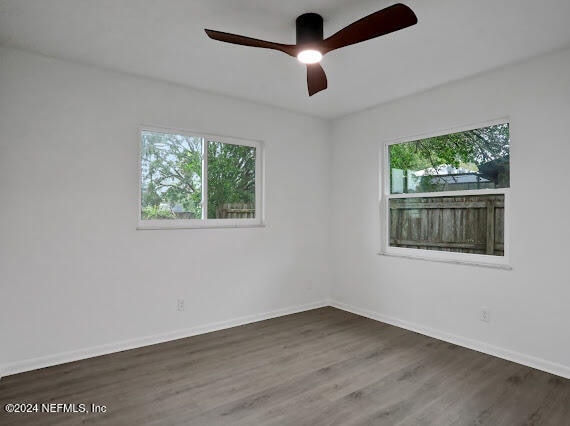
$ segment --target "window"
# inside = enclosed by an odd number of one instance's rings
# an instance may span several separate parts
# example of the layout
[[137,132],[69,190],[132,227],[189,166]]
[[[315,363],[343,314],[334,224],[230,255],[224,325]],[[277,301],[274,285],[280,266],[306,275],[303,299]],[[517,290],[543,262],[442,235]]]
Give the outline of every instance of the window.
[[509,123],[498,122],[493,125],[408,141],[386,144],[384,169],[383,212],[383,250],[385,254],[410,256],[443,260],[507,265],[506,218],[510,180],[510,134]]
[[261,199],[261,143],[255,142],[176,131],[169,131],[148,128],[141,130],[141,149],[139,223],[139,228],[173,228],[253,226],[262,224]]

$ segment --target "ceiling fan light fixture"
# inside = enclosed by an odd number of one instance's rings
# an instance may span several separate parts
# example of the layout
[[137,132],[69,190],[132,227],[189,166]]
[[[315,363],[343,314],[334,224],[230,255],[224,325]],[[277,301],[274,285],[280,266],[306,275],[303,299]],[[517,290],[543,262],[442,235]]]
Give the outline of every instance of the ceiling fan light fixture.
[[332,51],[388,34],[416,24],[418,20],[414,12],[407,5],[397,3],[362,18],[343,28],[325,39],[323,29],[323,17],[315,12],[304,13],[296,18],[296,44],[286,44],[257,39],[241,35],[206,29],[207,36],[215,40],[238,45],[276,50],[297,58],[301,63],[306,64],[307,76],[307,85],[309,96],[326,89],[328,84],[326,75],[322,67],[319,63],[324,55]]
[[308,64],[314,64],[320,62],[323,56],[318,50],[310,49],[306,49],[298,53],[297,58],[301,63]]

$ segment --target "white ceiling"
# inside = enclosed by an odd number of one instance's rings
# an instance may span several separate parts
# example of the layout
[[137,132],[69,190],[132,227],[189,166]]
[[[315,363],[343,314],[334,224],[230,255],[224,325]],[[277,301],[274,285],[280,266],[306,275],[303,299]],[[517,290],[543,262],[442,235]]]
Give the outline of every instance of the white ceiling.
[[208,39],[203,30],[209,28],[284,43],[295,43],[295,17],[310,10],[324,16],[325,37],[360,18],[395,3],[388,0],[45,0],[0,0],[0,45],[34,51],[50,56],[151,77],[321,117],[334,118],[506,64],[570,45],[570,0],[402,0],[416,12],[419,22],[416,26],[327,54],[322,63],[328,76],[329,88],[311,98],[307,96],[305,68],[294,59],[280,52],[226,44]]

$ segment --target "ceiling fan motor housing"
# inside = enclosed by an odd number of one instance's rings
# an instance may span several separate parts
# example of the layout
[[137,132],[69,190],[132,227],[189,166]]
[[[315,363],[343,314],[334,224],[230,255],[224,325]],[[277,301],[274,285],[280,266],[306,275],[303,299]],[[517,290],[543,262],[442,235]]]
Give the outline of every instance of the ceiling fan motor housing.
[[296,40],[297,46],[308,45],[315,43],[319,43],[323,41],[323,19],[321,15],[314,13],[306,13],[299,16],[296,20]]

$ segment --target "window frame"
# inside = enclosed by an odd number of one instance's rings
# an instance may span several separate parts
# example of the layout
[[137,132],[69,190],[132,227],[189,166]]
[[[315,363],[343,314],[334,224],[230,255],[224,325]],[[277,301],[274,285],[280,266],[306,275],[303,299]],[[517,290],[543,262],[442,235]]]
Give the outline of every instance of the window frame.
[[[389,146],[413,141],[502,124],[509,124],[509,133],[512,128],[512,121],[509,116],[497,119],[478,123],[456,126],[450,128],[389,140],[381,143],[379,158],[380,169],[379,174],[380,243],[381,247],[379,255],[394,256],[415,259],[482,266],[504,269],[512,269],[510,265],[510,226],[511,220],[510,195],[511,185],[507,188],[465,190],[394,194],[390,194],[390,175]],[[503,256],[470,253],[452,252],[389,246],[390,221],[390,199],[445,197],[477,195],[496,195],[499,194],[504,195],[504,252]],[[512,144],[509,144],[509,152],[512,152]]]
[[[263,199],[264,191],[264,145],[262,141],[245,139],[202,132],[147,125],[141,125],[138,129],[138,178],[137,230],[193,229],[216,228],[239,228],[260,227],[264,226],[264,203]],[[203,139],[202,148],[202,208],[207,218],[208,189],[207,174],[208,160],[206,155],[208,142],[217,142],[228,144],[252,147],[256,148],[255,165],[255,218],[231,219],[142,219],[141,211],[142,199],[142,160],[143,148],[142,135],[144,131],[185,136]]]

